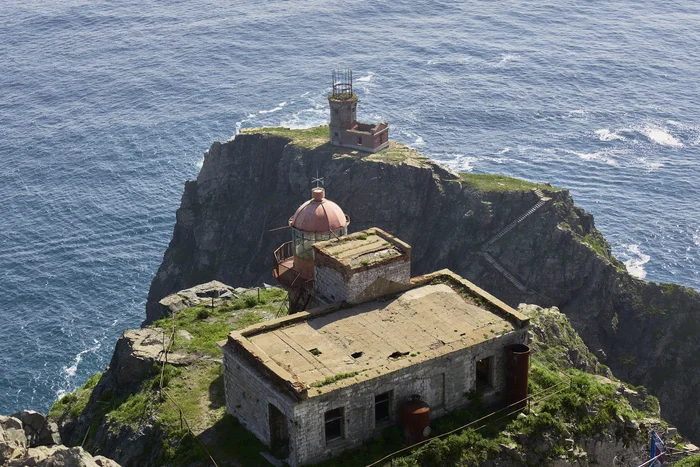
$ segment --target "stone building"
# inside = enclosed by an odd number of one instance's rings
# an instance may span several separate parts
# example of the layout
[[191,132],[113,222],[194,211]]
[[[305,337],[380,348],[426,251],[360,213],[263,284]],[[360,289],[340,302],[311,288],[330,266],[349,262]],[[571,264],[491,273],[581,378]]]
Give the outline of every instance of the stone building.
[[373,123],[361,123],[356,120],[356,113],[358,98],[353,91],[352,82],[352,71],[333,72],[333,92],[328,97],[330,108],[330,120],[329,127],[331,145],[346,147],[368,152],[375,152],[389,146],[389,131],[387,122]]
[[[528,318],[473,284],[448,270],[410,278],[410,246],[378,228],[363,231],[313,244],[314,277],[312,293],[320,306],[232,333],[219,345],[223,348],[227,410],[272,449],[273,453],[293,466],[321,461],[373,438],[381,430],[392,424],[405,422],[405,404],[418,396],[428,405],[430,419],[468,405],[467,393],[479,390],[487,403],[500,404],[520,400],[527,385],[527,367],[512,371],[513,348],[527,343]],[[427,423],[418,430],[427,436],[430,430]]]

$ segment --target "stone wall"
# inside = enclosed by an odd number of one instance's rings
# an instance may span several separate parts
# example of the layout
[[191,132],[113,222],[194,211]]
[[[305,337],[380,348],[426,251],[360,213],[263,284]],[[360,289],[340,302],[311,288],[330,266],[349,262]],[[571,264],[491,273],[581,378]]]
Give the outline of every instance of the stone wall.
[[351,302],[362,296],[362,300],[370,300],[384,294],[383,289],[379,289],[370,294],[364,293],[380,278],[396,283],[409,285],[410,281],[410,259],[390,262],[377,265],[355,271],[347,278],[334,268],[316,262],[315,275],[314,294],[324,297],[329,303],[338,302]]
[[[289,421],[294,420],[294,412],[293,408],[296,401],[289,396],[278,391],[274,387],[246,362],[227,347],[223,347],[224,380],[226,397],[226,408],[228,413],[234,416],[251,432],[265,444],[270,445],[269,403],[275,406],[287,417],[289,431],[293,434],[294,426]],[[293,435],[290,439],[290,459],[294,459],[296,455]]]
[[[314,463],[337,455],[344,450],[356,447],[373,438],[377,429],[384,429],[386,425],[376,427],[374,416],[374,396],[393,390],[392,407],[392,423],[398,423],[401,404],[416,393],[431,406],[431,420],[468,404],[466,394],[475,389],[476,377],[476,361],[494,356],[493,386],[484,392],[484,401],[489,404],[504,403],[506,393],[507,347],[513,344],[527,342],[527,330],[517,330],[502,337],[413,366],[357,384],[345,387],[301,402],[294,409],[296,459],[299,464]],[[340,407],[344,408],[344,438],[326,443],[324,417],[326,412]]]
[[[362,382],[348,386],[299,402],[275,389],[263,376],[229,348],[224,347],[224,374],[227,410],[263,442],[270,445],[269,404],[275,405],[287,418],[290,435],[290,466],[316,462],[334,456],[347,449],[359,446],[373,437],[378,429],[383,429],[388,425],[375,426],[374,397],[385,392],[393,391],[391,407],[392,423],[398,423],[401,404],[416,393],[431,406],[431,419],[468,404],[466,394],[475,389],[477,360],[494,356],[492,387],[484,391],[484,400],[488,403],[502,403],[506,394],[507,347],[516,343],[527,343],[527,332],[525,328],[500,337],[447,355]],[[344,408],[343,438],[326,443],[324,417],[326,412],[340,407]]]

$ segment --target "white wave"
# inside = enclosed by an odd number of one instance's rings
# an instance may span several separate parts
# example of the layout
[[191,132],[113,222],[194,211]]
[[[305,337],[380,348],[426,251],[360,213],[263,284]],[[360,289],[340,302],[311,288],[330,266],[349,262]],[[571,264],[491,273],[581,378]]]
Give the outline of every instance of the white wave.
[[74,359],[73,364],[69,367],[63,367],[64,372],[70,377],[75,376],[79,364],[82,360],[84,355],[91,352],[96,352],[102,345],[96,340],[94,340],[95,345],[78,353]]
[[520,56],[516,54],[511,54],[507,53],[509,54],[502,54],[502,59],[498,62],[497,66],[505,65],[507,63],[512,61],[516,61],[520,59]]
[[472,60],[471,56],[466,55],[466,56],[447,57],[431,59],[426,62],[427,65],[452,64],[466,64]]
[[647,276],[644,267],[650,260],[652,258],[642,252],[637,244],[623,244],[622,246],[626,251],[621,254],[622,258],[627,258],[623,261],[627,268],[627,271],[632,275],[638,278],[643,279]]
[[510,152],[511,148],[510,147],[506,147],[500,151],[499,152],[498,154],[505,154],[509,152]]
[[292,129],[308,128],[328,123],[328,114],[327,109],[314,105],[314,107],[299,110],[280,122],[280,126]]
[[366,76],[356,79],[357,82],[370,82],[374,74],[373,72],[369,72]]
[[612,166],[619,166],[619,164],[611,155],[609,151],[602,151],[590,153],[584,153],[568,150],[564,150],[566,153],[575,155],[583,160],[594,161],[599,161]]
[[648,161],[645,157],[641,157],[636,160],[641,164],[641,166],[644,168],[649,172],[652,172],[657,170],[664,165],[662,162],[654,161]]
[[452,170],[459,172],[472,172],[474,168],[474,164],[479,160],[475,157],[457,153],[450,153],[446,154],[441,154],[438,156],[433,156],[432,158],[437,160]]
[[275,108],[267,110],[261,110],[257,113],[259,114],[267,114],[277,112],[281,110],[287,105],[287,101],[286,101],[277,105]]
[[665,129],[660,127],[647,125],[641,131],[648,139],[655,143],[666,146],[675,147],[683,147],[683,144],[674,136]]
[[595,131],[601,141],[608,141],[621,140],[623,141],[627,139],[623,136],[604,128],[605,129],[600,129]]
[[424,140],[421,136],[417,136],[417,137],[413,144],[416,145],[420,146],[424,145]]
[[700,229],[698,229],[693,235],[693,241],[696,246],[700,247]]
[[667,120],[667,122],[669,125],[676,126],[682,126],[684,125],[680,122],[673,120]]

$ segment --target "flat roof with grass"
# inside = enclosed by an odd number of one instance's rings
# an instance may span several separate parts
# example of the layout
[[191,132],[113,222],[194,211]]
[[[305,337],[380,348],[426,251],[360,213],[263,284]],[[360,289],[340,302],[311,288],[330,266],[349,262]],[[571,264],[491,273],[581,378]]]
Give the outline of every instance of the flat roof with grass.
[[326,257],[325,263],[334,263],[335,268],[341,268],[349,271],[359,269],[378,264],[390,262],[400,259],[408,261],[410,256],[411,247],[406,243],[378,228],[371,228],[363,231],[327,241],[314,244],[315,253]]
[[411,289],[392,297],[353,306],[338,306],[315,309],[257,325],[230,334],[228,340],[219,344],[224,347],[230,347],[256,365],[264,367],[263,373],[289,388],[293,388],[298,398],[314,397],[347,386],[492,340],[528,325],[527,318],[469,282],[446,270],[434,274],[413,279]]

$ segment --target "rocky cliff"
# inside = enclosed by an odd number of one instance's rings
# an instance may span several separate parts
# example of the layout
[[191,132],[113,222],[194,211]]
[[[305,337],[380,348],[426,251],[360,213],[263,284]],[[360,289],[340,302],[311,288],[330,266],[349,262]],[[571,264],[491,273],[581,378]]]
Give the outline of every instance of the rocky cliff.
[[[56,402],[48,418],[59,425],[61,435],[69,446],[84,445],[90,453],[109,456],[125,466],[169,465],[174,466],[207,465],[214,459],[219,466],[257,466],[265,464],[259,453],[269,450],[224,411],[221,352],[215,345],[231,331],[274,316],[286,294],[279,289],[235,289],[215,281],[168,296],[169,316],[139,330],[127,330],[118,341],[108,370],[93,377],[84,387]],[[642,388],[633,388],[613,379],[609,369],[586,347],[565,316],[556,310],[522,305],[521,311],[531,316],[533,351],[530,386],[533,399],[527,414],[507,416],[507,410],[486,419],[481,418],[494,409],[481,405],[478,393],[471,394],[469,407],[433,421],[434,434],[447,434],[412,452],[404,452],[392,465],[433,466],[473,464],[506,467],[528,465],[599,465],[615,458],[627,465],[638,465],[647,457],[648,430],[653,429],[679,453],[673,461],[696,450],[659,417],[659,402]],[[367,465],[407,446],[399,428],[391,427],[358,451],[331,460],[322,465],[356,467]],[[480,430],[455,430],[476,419],[486,425]]]
[[695,440],[700,439],[700,408],[696,396],[700,390],[700,296],[692,289],[671,284],[656,284],[633,278],[611,254],[609,245],[595,228],[592,216],[574,205],[569,192],[505,177],[451,173],[414,151],[393,142],[390,148],[372,155],[332,147],[326,142],[327,126],[305,130],[269,129],[249,130],[226,143],[214,143],[207,153],[198,179],[186,183],[172,239],[148,295],[147,323],[159,317],[163,308],[158,302],[172,292],[214,279],[227,283],[250,285],[271,281],[272,252],[290,237],[288,230],[270,230],[287,225],[288,218],[309,195],[310,181],[317,171],[325,178],[328,197],[338,203],[352,219],[351,231],[377,225],[413,245],[412,270],[414,275],[448,267],[512,305],[524,302],[558,306],[569,318],[586,343],[624,380],[647,386],[661,401],[667,417]]

